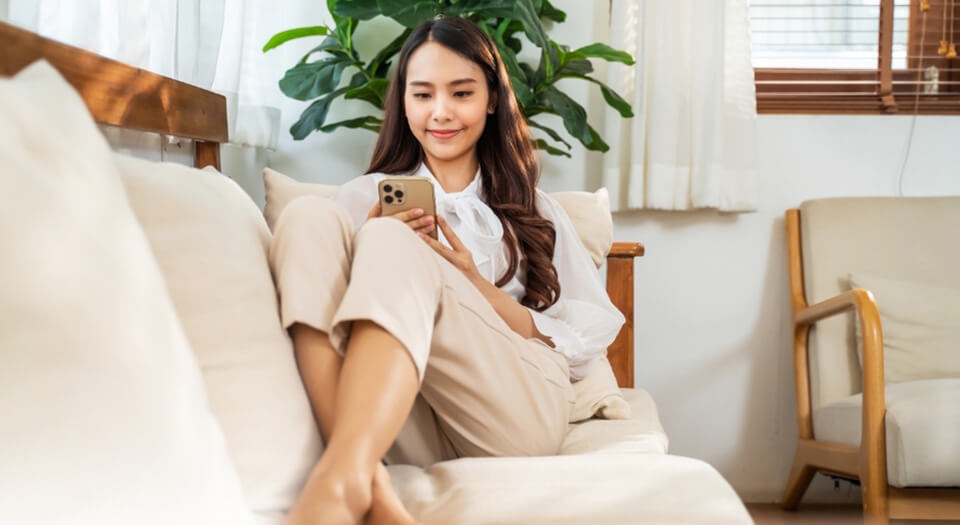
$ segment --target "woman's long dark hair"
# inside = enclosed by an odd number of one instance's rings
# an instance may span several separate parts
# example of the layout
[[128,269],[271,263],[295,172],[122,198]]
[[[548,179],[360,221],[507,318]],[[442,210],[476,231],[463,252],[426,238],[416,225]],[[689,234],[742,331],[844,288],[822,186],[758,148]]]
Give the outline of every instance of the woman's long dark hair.
[[414,29],[400,51],[398,64],[388,91],[383,123],[367,173],[399,174],[413,172],[425,158],[421,146],[409,128],[405,117],[404,102],[408,61],[413,52],[427,41],[434,41],[475,63],[484,71],[490,96],[496,102],[494,114],[488,114],[484,130],[476,145],[486,202],[504,225],[504,237],[508,247],[508,269],[495,283],[499,287],[510,281],[520,266],[520,253],[525,258],[526,290],[520,303],[541,312],[556,302],[561,292],[557,272],[552,262],[557,234],[554,225],[539,213],[536,204],[536,189],[539,173],[530,133],[518,106],[507,74],[495,45],[488,35],[474,23],[457,17],[444,17],[424,22]]

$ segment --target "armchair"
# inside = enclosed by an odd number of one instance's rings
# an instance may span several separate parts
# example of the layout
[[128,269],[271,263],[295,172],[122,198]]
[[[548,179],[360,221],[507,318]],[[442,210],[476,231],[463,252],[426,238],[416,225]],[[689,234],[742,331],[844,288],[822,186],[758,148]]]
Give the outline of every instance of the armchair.
[[[950,415],[960,410],[960,377],[884,383],[884,329],[875,295],[864,288],[846,289],[849,272],[864,272],[900,279],[914,279],[938,286],[960,288],[960,254],[955,241],[960,219],[960,197],[816,199],[786,212],[786,222],[797,405],[798,445],[781,505],[795,510],[816,471],[860,482],[862,491],[865,522],[886,524],[889,519],[960,519],[960,418]],[[855,326],[859,325],[862,366],[858,362]]]

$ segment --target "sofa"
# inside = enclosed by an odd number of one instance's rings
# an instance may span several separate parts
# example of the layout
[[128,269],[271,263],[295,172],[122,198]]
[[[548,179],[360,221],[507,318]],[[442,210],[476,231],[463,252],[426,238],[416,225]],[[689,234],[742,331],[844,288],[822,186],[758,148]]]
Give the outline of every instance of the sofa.
[[[277,296],[267,258],[272,233],[262,211],[238,184],[215,170],[147,161],[112,152],[86,106],[92,94],[76,92],[50,64],[41,61],[0,82],[0,190],[8,202],[0,210],[0,403],[0,523],[281,523],[323,449],[294,358],[290,337],[280,326]],[[611,403],[590,405],[591,417],[571,424],[559,455],[548,457],[463,458],[427,467],[390,465],[391,481],[407,508],[424,524],[752,523],[749,514],[734,490],[713,467],[703,461],[668,454],[668,441],[651,396],[641,388],[619,390]]]

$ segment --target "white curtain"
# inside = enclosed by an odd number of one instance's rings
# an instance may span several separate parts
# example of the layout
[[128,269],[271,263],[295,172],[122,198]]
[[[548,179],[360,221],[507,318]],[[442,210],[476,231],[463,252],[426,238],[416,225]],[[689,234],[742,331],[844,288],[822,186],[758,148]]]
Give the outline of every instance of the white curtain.
[[223,94],[227,100],[230,143],[274,149],[277,144],[280,119],[280,96],[277,81],[282,73],[268,63],[261,49],[270,36],[284,29],[281,7],[267,0],[9,0],[8,20],[12,23],[51,38],[163,75]]
[[608,108],[605,137],[610,139],[611,150],[604,158],[604,182],[611,194],[611,207],[615,210],[646,208],[673,210],[712,208],[724,211],[754,211],[757,205],[756,130],[756,110],[750,50],[747,0],[613,0],[611,7],[611,44],[634,55],[635,66],[610,65],[608,82],[633,104],[634,119],[624,119]]

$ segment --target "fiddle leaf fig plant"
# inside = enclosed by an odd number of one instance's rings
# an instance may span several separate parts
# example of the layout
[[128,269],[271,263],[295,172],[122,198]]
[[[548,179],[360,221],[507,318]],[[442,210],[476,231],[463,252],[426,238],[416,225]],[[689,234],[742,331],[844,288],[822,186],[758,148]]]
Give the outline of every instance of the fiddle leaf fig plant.
[[[291,29],[274,35],[262,49],[266,52],[291,40],[302,38],[324,38],[321,42],[302,57],[279,81],[279,87],[285,95],[298,100],[312,101],[289,131],[296,140],[301,140],[314,131],[329,133],[341,128],[364,129],[379,133],[389,79],[392,62],[412,29],[423,21],[440,15],[465,17],[478,24],[497,45],[522,112],[529,126],[542,132],[550,140],[535,138],[536,147],[552,155],[570,156],[571,143],[559,132],[534,119],[537,115],[557,115],[562,121],[566,132],[590,150],[606,152],[609,148],[597,131],[588,123],[586,109],[556,86],[560,79],[579,79],[598,85],[604,100],[624,118],[633,117],[631,105],[611,88],[592,76],[593,68],[590,58],[633,65],[634,61],[629,54],[598,42],[575,50],[549,39],[543,26],[544,20],[562,24],[566,19],[566,13],[555,7],[547,0],[327,0],[327,5],[335,26],[314,26]],[[358,25],[379,16],[391,18],[402,26],[400,33],[372,57],[361,57],[356,50],[354,38]],[[327,123],[329,108],[339,97],[361,100],[376,108],[376,114]],[[524,45],[524,39],[536,48],[540,58],[536,65],[520,61],[518,57]]]

